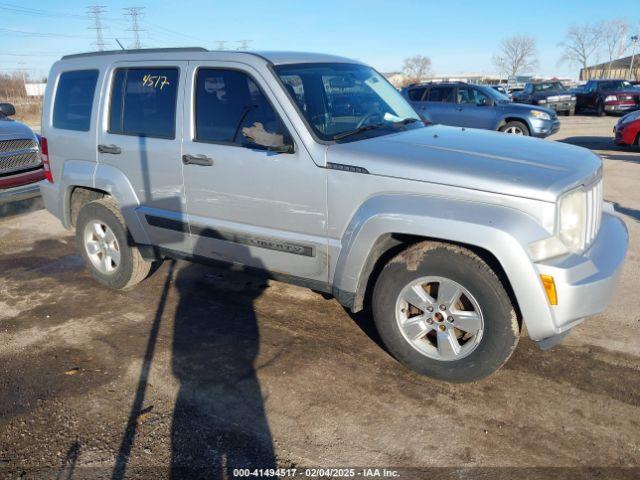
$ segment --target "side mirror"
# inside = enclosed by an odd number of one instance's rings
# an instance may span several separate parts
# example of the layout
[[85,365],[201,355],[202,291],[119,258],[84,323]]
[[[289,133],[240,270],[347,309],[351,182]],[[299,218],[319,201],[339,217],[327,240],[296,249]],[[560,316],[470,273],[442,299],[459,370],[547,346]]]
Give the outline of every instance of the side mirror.
[[285,136],[282,134],[269,132],[265,130],[263,124],[259,122],[255,122],[251,127],[246,127],[242,128],[242,135],[250,142],[265,148],[269,151],[280,153],[293,153],[294,147],[291,141],[285,141]]
[[0,113],[5,116],[10,116],[15,115],[15,107],[10,103],[0,103]]

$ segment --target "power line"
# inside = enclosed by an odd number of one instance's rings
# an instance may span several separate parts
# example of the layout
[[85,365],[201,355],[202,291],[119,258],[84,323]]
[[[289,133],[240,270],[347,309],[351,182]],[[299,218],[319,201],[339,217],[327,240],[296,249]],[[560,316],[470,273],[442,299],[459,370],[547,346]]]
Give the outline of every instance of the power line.
[[139,25],[138,19],[142,14],[144,7],[128,7],[124,9],[126,11],[125,15],[131,17],[131,26],[128,30],[133,32],[134,38],[133,48],[138,49],[143,48],[140,39],[140,32],[144,30],[142,30]]
[[93,18],[94,22],[93,26],[88,28],[96,30],[96,40],[94,43],[98,51],[103,51],[105,46],[103,35],[103,28],[101,20],[101,15],[105,12],[106,8],[105,6],[95,5],[87,8],[88,12]]

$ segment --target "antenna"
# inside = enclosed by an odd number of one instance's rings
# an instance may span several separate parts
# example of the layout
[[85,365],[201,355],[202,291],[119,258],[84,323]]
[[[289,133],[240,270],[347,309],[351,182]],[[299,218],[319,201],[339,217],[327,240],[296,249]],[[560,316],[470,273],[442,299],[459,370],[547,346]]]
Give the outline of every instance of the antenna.
[[96,41],[93,43],[96,47],[98,51],[103,51],[105,48],[105,44],[103,36],[103,27],[101,19],[101,15],[105,12],[106,7],[99,5],[95,5],[87,7],[88,14],[92,16],[94,21],[93,26],[88,28],[96,30]]
[[122,44],[119,40],[120,39],[115,38],[117,39],[115,39],[119,46],[120,46],[121,50],[125,50],[124,46]]
[[140,40],[140,32],[143,31],[140,27],[138,21],[139,18],[142,14],[144,7],[128,7],[123,10],[125,10],[125,15],[131,17],[131,28],[127,30],[134,32],[133,33],[134,37],[133,49],[139,49],[143,47]]

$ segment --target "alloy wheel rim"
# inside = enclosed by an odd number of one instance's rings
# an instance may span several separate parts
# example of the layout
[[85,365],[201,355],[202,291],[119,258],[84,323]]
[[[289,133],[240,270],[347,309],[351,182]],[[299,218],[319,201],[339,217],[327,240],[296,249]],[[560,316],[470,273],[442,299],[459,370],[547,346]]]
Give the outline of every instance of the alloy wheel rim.
[[396,301],[396,320],[401,333],[407,342],[420,353],[430,358],[441,361],[453,361],[462,359],[472,353],[480,343],[484,330],[483,314],[477,301],[467,289],[458,283],[448,278],[436,276],[428,276],[414,280],[402,289]]
[[94,220],[87,223],[84,233],[84,244],[87,255],[93,266],[101,273],[107,275],[113,274],[120,265],[121,258],[121,254],[118,241],[113,231],[105,223],[98,220]]
[[524,133],[521,128],[514,126],[510,126],[512,127],[508,127],[505,131],[506,133],[518,135],[523,135]]

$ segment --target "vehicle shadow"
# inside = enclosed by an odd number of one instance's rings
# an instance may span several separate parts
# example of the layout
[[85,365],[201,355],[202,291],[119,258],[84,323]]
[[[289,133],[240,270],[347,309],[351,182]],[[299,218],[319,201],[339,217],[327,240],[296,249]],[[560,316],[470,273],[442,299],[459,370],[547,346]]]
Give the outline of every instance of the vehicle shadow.
[[[204,265],[190,264],[179,271],[174,284],[181,297],[175,314],[172,361],[173,372],[180,384],[174,410],[171,434],[172,457],[171,464],[171,478],[234,478],[234,469],[276,468],[276,463],[270,430],[264,410],[262,393],[254,365],[259,349],[259,329],[253,304],[266,286],[265,279],[226,270],[208,268]],[[205,230],[202,234],[203,238],[212,236]],[[196,252],[203,251],[196,245]]]
[[8,217],[13,215],[24,214],[45,208],[41,197],[39,196],[33,198],[5,203],[0,204],[0,218]]
[[614,208],[616,211],[621,213],[634,219],[639,222],[640,222],[640,210],[636,209],[634,209],[622,206],[617,202],[613,202]]
[[557,140],[562,143],[566,143],[591,149],[612,150],[621,150],[624,148],[614,144],[613,141],[612,136],[573,136]]

